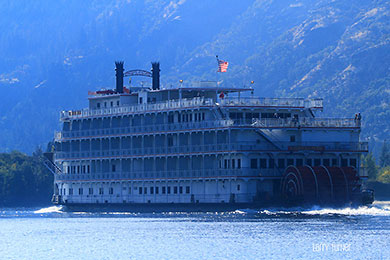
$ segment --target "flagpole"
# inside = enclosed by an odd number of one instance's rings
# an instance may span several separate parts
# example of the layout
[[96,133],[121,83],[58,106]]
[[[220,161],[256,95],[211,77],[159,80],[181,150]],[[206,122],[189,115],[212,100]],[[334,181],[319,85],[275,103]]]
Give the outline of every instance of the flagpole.
[[[219,69],[217,69],[216,74],[216,87],[218,88],[219,74],[218,75]],[[217,68],[219,68],[219,60],[218,55],[216,55],[217,63]]]

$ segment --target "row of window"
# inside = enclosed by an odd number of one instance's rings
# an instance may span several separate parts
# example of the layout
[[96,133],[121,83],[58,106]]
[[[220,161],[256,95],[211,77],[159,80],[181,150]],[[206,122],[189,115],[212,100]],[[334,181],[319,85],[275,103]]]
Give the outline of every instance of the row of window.
[[[103,107],[103,108],[107,108],[108,106],[107,106],[108,104],[111,108],[112,107],[114,106],[114,102],[113,101],[109,102],[111,103],[105,102],[102,103]],[[99,102],[96,104],[98,109],[101,108],[101,104]],[[119,106],[120,105],[119,101],[120,100],[116,101],[116,106]]]
[[277,161],[277,165],[275,165],[275,160],[271,158],[272,159],[258,158],[260,159],[254,158],[250,160],[250,168],[255,169],[259,168],[262,169],[268,168],[272,169],[276,167],[280,168],[284,168],[291,165],[298,166],[303,166],[305,161],[305,165],[314,166],[318,166],[322,165],[327,166],[336,166],[347,167],[345,166],[357,167],[357,159],[352,158],[348,159],[341,159],[340,163],[339,160],[335,158],[329,159],[331,158],[326,158],[322,159],[318,158],[312,159],[310,158],[305,160],[303,159],[285,159],[279,158]]
[[[184,186],[172,186],[174,187],[168,186],[165,186],[161,187],[161,194],[183,194],[185,190],[186,195],[190,193],[190,186],[186,186],[184,191]],[[160,187],[155,187],[143,187],[136,188],[133,190],[139,194],[160,194]],[[98,190],[98,194],[100,195],[104,195],[104,188],[100,187]],[[111,187],[107,190],[109,195],[113,195],[114,191],[113,187]],[[78,195],[84,195],[84,189],[79,187],[78,191]],[[94,193],[94,189],[92,188],[88,188],[88,195],[93,195]],[[72,195],[74,194],[73,188],[69,188],[68,195]],[[128,189],[128,194],[132,194],[132,191],[130,186]],[[64,187],[62,196],[63,195],[67,195],[66,193],[66,189]],[[124,186],[123,190],[127,190],[126,186],[125,188]]]
[[70,174],[81,173],[90,173],[90,165],[79,165],[77,166],[67,166],[66,171],[66,173],[72,173]]
[[241,159],[225,159],[222,161],[221,159],[219,162],[219,168],[230,169],[241,169]]
[[261,114],[261,118],[289,118],[291,117],[291,113],[255,113],[249,112],[245,113],[241,112],[230,112],[228,116],[232,119],[239,119],[237,120],[244,119],[244,116],[246,120],[250,119],[251,120],[253,118],[260,118],[260,116]]
[[[178,123],[183,122],[195,122],[204,121],[205,119],[205,114],[204,112],[201,112],[197,113],[187,113],[179,114],[177,118]],[[168,123],[174,123],[175,121],[174,114],[169,114],[168,117]]]

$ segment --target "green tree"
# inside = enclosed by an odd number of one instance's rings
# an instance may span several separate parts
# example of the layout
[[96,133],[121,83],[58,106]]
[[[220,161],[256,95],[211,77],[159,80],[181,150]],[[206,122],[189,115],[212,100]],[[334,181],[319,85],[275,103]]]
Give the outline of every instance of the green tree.
[[383,143],[379,160],[379,164],[381,168],[382,167],[390,166],[390,147],[389,143],[385,140]]
[[386,183],[390,184],[390,166],[382,168],[379,174],[378,179],[379,182]]
[[16,206],[17,205],[37,205],[48,204],[52,195],[53,177],[51,173],[46,169],[42,162],[42,153],[38,148],[32,157],[16,151],[9,153],[4,153],[0,154],[0,205]]
[[367,154],[367,155],[363,157],[363,165],[367,170],[368,174],[368,178],[372,180],[374,180],[377,178],[378,172],[378,168],[375,162],[375,159],[371,152]]

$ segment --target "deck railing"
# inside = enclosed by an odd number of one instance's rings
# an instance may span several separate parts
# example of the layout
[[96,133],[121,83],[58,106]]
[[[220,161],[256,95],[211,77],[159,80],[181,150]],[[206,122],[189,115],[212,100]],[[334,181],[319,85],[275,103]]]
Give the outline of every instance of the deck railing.
[[105,135],[114,135],[142,133],[155,132],[155,133],[162,132],[202,129],[221,127],[229,127],[233,126],[242,127],[269,128],[330,128],[360,128],[360,121],[349,118],[299,118],[301,119],[288,118],[284,119],[268,118],[263,119],[248,119],[236,120],[226,119],[211,121],[189,122],[185,122],[166,124],[154,124],[138,126],[121,127],[111,128],[104,128],[89,130],[66,131],[60,132],[55,132],[55,140],[59,141],[64,138],[87,137]]
[[237,176],[246,177],[250,176],[251,177],[272,176],[276,177],[280,176],[280,172],[276,168],[272,169],[252,169],[248,168],[228,169],[224,169],[219,168],[215,169],[209,169],[187,170],[175,170],[149,171],[147,170],[143,171],[121,172],[87,173],[64,173],[57,176],[57,180],[68,180],[66,179],[75,180],[92,180],[97,179],[101,180],[108,179],[106,180],[125,179],[166,178],[178,178],[176,179],[211,177],[233,177]]
[[[320,128],[324,127],[331,128],[342,128],[361,127],[361,121],[356,119],[350,118],[311,118],[305,117],[303,118],[284,118],[286,119],[278,118],[271,118],[257,119],[253,120],[252,125],[258,127],[313,127]],[[237,125],[245,122],[235,121]]]
[[238,98],[234,97],[235,98],[228,98],[222,99],[218,102],[223,106],[250,106],[273,107],[281,107],[304,108],[318,108],[323,109],[323,99],[314,99],[292,98],[269,98],[247,97],[242,97]]
[[151,104],[153,103],[144,104],[128,105],[116,107],[99,109],[87,109],[72,111],[62,111],[60,115],[61,119],[68,118],[79,118],[91,116],[105,115],[118,114],[139,112],[154,111],[158,111],[166,109],[179,108],[195,107],[202,106],[210,106],[215,104],[211,98],[194,98],[192,99],[171,100],[164,102],[157,103]]
[[288,151],[292,152],[307,151],[323,152],[330,151],[368,152],[368,142],[283,142],[277,142],[275,145],[265,142],[258,144],[245,144],[241,143],[223,144],[201,145],[184,146],[158,147],[131,148],[127,149],[96,150],[89,151],[56,152],[56,159],[89,158],[114,157],[141,156],[166,155],[169,154],[187,154],[206,153],[213,154],[217,153],[222,154],[228,154],[235,151],[239,152],[250,151],[277,152]]
[[[81,118],[91,116],[107,115],[116,114],[130,113],[152,111],[157,111],[178,108],[187,108],[203,106],[212,106],[216,105],[212,98],[198,98],[175,100],[171,100],[163,102],[155,103],[127,105],[117,107],[97,109],[87,109],[66,111],[62,111],[60,115],[60,119],[75,118]],[[227,98],[218,100],[218,104],[222,106],[252,106],[275,107],[318,108],[322,108],[322,99],[283,98],[265,98],[243,97],[239,98],[235,97],[236,98]]]

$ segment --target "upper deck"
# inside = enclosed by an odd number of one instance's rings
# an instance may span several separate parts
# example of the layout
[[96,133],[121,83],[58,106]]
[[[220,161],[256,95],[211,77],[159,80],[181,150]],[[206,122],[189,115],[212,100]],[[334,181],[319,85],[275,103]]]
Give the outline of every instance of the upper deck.
[[61,111],[60,118],[63,120],[101,116],[105,116],[135,113],[145,113],[157,111],[172,110],[189,109],[199,107],[209,107],[218,106],[225,107],[270,108],[279,108],[283,109],[287,108],[292,109],[323,109],[323,99],[284,98],[267,98],[245,97],[234,97],[214,99],[214,98],[195,97],[193,98],[187,98],[170,100],[154,103],[132,104],[127,104],[120,106],[101,108],[89,108],[78,110]]

